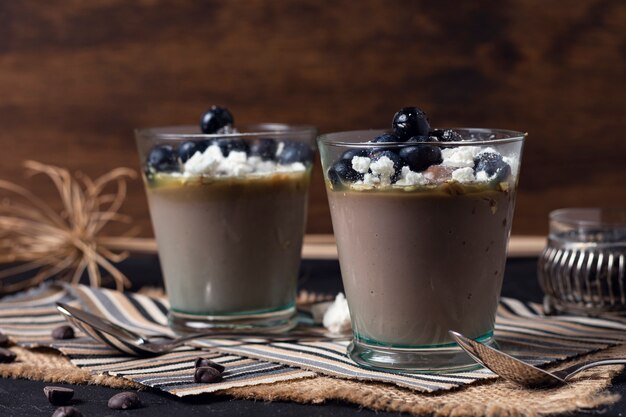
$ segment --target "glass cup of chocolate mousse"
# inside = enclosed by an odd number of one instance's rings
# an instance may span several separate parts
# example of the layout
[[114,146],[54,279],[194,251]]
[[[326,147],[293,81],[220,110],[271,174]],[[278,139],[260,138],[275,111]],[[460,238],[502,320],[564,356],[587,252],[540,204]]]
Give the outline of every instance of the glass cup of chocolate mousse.
[[214,106],[203,115],[200,129],[195,126],[180,126],[136,130],[136,139],[142,164],[151,218],[170,307],[169,324],[176,332],[280,332],[295,326],[295,295],[305,223],[316,132],[313,126],[295,126],[272,123],[235,127],[232,115],[227,109]]
[[394,116],[391,131],[367,130],[332,133],[320,136],[318,140],[344,286],[351,316],[353,341],[348,350],[350,357],[360,365],[377,369],[424,372],[447,372],[475,368],[475,362],[458,347],[447,332],[453,330],[490,345],[494,345],[493,330],[506,260],[506,249],[510,232],[523,143],[526,134],[507,130],[470,128],[432,129],[425,114],[417,108],[403,108]]

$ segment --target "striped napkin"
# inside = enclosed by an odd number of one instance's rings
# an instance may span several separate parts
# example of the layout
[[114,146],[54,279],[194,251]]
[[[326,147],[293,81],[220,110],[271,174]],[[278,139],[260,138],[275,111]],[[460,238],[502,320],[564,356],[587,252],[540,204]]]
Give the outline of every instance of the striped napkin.
[[[75,340],[55,341],[50,338],[51,329],[66,322],[54,308],[57,301],[86,309],[146,335],[172,332],[167,326],[167,299],[81,286],[76,287],[48,285],[2,301],[0,305],[0,329],[25,347],[48,346],[60,350],[77,366],[95,373],[120,376],[150,387],[168,392],[180,397],[243,386],[264,384],[310,377],[320,374],[343,378],[389,383],[422,392],[443,391],[496,376],[484,368],[475,371],[443,374],[417,374],[374,371],[358,367],[345,353],[348,342],[335,341],[262,343],[258,341],[208,339],[195,341],[168,354],[151,358],[139,358],[122,354],[79,333]],[[502,298],[497,314],[495,336],[503,350],[534,364],[541,365],[626,342],[626,323],[615,320],[569,316],[544,317],[540,305],[524,303],[514,299]],[[222,383],[198,384],[193,382],[194,361],[200,354],[226,366]]]

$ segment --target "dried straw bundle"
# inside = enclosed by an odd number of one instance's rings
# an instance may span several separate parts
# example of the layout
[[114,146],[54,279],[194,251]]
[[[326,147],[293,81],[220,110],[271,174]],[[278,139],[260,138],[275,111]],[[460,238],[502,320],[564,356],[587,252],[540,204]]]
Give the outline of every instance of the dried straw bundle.
[[[0,263],[16,264],[0,270],[0,293],[10,293],[34,286],[54,276],[77,284],[86,270],[91,286],[100,286],[102,282],[100,268],[109,273],[119,291],[131,283],[113,264],[121,261],[129,255],[126,251],[115,252],[102,240],[107,238],[100,233],[107,223],[132,223],[131,218],[118,212],[126,196],[126,180],[137,177],[135,171],[125,168],[118,168],[94,180],[77,172],[73,178],[66,169],[27,160],[24,165],[29,175],[46,174],[57,188],[64,209],[58,213],[42,200],[26,189],[11,182],[0,180],[0,189],[9,193],[14,198],[5,198],[0,204]],[[28,278],[13,282],[8,281],[17,274],[26,274]],[[130,228],[124,236],[135,234],[137,230]],[[113,188],[114,192],[107,192],[106,188]]]

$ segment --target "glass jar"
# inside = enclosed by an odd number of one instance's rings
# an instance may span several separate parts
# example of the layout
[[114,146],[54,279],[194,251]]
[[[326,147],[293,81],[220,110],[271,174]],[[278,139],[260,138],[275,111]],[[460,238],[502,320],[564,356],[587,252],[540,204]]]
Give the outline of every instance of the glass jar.
[[545,294],[544,301],[544,309],[547,314],[558,313],[572,313],[592,316],[611,315],[625,315],[626,311],[625,265],[626,257],[626,210],[618,209],[586,208],[566,208],[550,212],[550,232],[547,246],[540,257],[538,269],[539,282]]

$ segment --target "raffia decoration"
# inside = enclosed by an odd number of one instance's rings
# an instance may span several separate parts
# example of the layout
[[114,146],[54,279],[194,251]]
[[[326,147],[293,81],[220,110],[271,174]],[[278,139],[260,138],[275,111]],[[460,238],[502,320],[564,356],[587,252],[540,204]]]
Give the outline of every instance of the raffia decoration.
[[[94,180],[80,173],[71,176],[67,170],[33,161],[25,161],[24,166],[29,177],[40,174],[47,175],[58,191],[63,207],[62,212],[57,212],[41,199],[23,187],[0,179],[0,189],[10,194],[0,202],[0,263],[13,264],[0,270],[0,293],[10,293],[34,286],[52,277],[78,283],[86,270],[91,286],[100,286],[103,280],[101,269],[109,274],[118,290],[130,285],[130,281],[113,265],[129,256],[127,251],[115,251],[106,244],[106,237],[101,232],[108,223],[131,224],[133,219],[118,212],[125,198],[127,190],[126,180],[137,177],[135,171],[125,168],[117,168]],[[135,235],[137,230],[131,227],[123,236]],[[26,278],[11,282],[16,274],[24,274]]]

